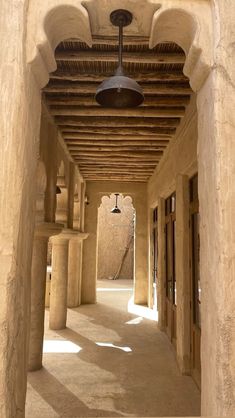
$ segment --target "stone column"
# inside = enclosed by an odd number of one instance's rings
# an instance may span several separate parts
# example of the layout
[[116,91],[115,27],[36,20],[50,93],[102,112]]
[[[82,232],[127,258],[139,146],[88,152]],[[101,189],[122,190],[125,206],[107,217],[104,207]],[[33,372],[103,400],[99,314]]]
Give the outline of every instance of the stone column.
[[176,278],[177,300],[177,357],[180,370],[184,374],[190,374],[190,295],[190,280],[189,257],[189,180],[187,176],[183,175],[178,175],[176,181],[176,249],[175,247],[176,255]]
[[73,308],[78,307],[81,303],[81,291],[82,269],[82,260],[83,240],[87,238],[89,234],[82,233],[78,231],[77,236],[71,239],[69,243],[68,267],[68,284],[67,305],[69,308]]
[[49,325],[50,329],[57,330],[63,329],[66,327],[67,311],[67,297],[68,275],[68,256],[69,240],[75,236],[78,232],[68,229],[64,229],[60,234],[56,236],[51,238],[52,244],[52,267],[50,301],[50,312]]
[[166,273],[165,256],[165,201],[162,197],[158,201],[158,264],[157,287],[157,295],[158,315],[158,319],[159,329],[163,331],[165,330],[165,320],[166,298],[165,277]]
[[42,366],[43,339],[44,333],[44,322],[45,300],[46,273],[47,265],[47,256],[48,240],[50,236],[60,233],[63,226],[59,224],[47,223],[43,223],[36,226],[34,238],[32,263],[31,280],[31,314],[30,333],[29,356],[29,371],[39,370]]

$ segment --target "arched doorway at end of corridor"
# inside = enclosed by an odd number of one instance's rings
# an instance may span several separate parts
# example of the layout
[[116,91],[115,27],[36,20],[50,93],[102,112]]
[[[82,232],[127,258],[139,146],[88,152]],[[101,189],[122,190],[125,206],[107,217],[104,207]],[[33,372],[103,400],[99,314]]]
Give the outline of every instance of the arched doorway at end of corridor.
[[[103,196],[98,211],[97,236],[97,301],[108,303],[107,296],[107,292],[118,292],[119,296],[116,303],[122,302],[122,295],[126,300],[127,292],[130,299],[132,297],[134,280],[134,269],[135,235],[135,220],[136,214],[133,206],[131,197],[120,194],[118,195],[113,193],[109,196]],[[112,211],[116,204],[116,198],[118,208],[121,211],[116,213]]]

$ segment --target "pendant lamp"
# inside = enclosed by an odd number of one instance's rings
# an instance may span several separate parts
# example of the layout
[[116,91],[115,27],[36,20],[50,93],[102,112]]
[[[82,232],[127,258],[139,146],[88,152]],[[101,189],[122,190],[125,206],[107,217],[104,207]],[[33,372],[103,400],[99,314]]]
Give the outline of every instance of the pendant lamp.
[[111,211],[111,213],[113,213],[120,214],[121,212],[121,211],[118,207],[117,202],[119,194],[120,193],[115,193],[116,198],[116,202],[114,207]]
[[144,98],[142,89],[138,83],[134,80],[124,75],[123,67],[122,63],[123,43],[123,27],[130,25],[132,21],[132,15],[128,10],[119,9],[112,12],[110,16],[111,23],[115,26],[119,26],[119,54],[118,67],[114,75],[101,83],[96,92],[95,98],[98,103],[102,106],[112,108],[130,108],[139,106],[143,102]]

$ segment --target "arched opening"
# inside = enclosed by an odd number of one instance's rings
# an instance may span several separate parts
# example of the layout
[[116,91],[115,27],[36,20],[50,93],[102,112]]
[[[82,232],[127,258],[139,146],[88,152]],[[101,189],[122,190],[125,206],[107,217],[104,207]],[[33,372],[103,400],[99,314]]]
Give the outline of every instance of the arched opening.
[[[165,72],[176,67],[180,73],[175,77],[171,75],[162,89],[160,83],[161,77],[158,72],[159,79],[154,78],[156,72],[163,68],[160,59],[157,63],[158,67],[154,67],[154,76],[149,81],[151,66],[150,62],[143,82],[150,83],[146,88],[147,94],[145,113],[141,110],[136,113],[129,109],[124,115],[123,111],[113,114],[107,110],[97,109],[93,96],[98,79],[98,75],[94,76],[89,74],[91,66],[98,67],[94,72],[104,72],[104,66],[107,70],[108,65],[104,60],[100,63],[95,60],[91,65],[92,58],[85,59],[85,65],[78,55],[88,57],[88,47],[78,39],[67,40],[58,45],[55,54],[58,65],[57,70],[51,77],[49,84],[44,89],[45,99],[70,153],[74,161],[78,166],[87,184],[105,180],[124,182],[128,181],[145,184],[154,173],[156,167],[177,130],[190,99],[191,91],[188,84],[188,79],[182,74],[185,58],[183,51],[176,43],[164,42],[155,46],[153,53],[165,55],[175,53],[178,57],[178,62],[169,63],[163,62]],[[92,280],[96,282],[96,270],[101,276],[118,277],[124,265],[122,257],[116,269],[111,256],[107,257],[116,271],[110,273],[102,272],[102,250],[99,246],[102,240],[100,226],[105,223],[107,233],[108,219],[99,214],[97,220],[97,201],[94,202],[94,197],[88,193],[87,204],[87,227],[89,227],[88,216],[89,210],[91,214],[90,220],[94,223],[93,247],[87,240],[88,254],[87,264],[94,264],[93,272],[87,265],[89,273],[83,279],[83,287],[86,287],[86,300],[82,291],[82,300],[86,303],[94,303],[96,289]],[[146,305],[146,279],[143,272],[142,277],[137,283],[138,304]],[[62,214],[64,207],[63,192],[58,198],[57,207]],[[141,277],[142,263],[141,257],[136,257],[138,271]],[[138,51],[139,46],[127,45],[126,50],[127,54],[133,49]],[[147,118],[139,119],[149,111],[148,107],[153,107]],[[146,44],[140,47],[143,53],[149,51]],[[109,49],[106,45],[99,48],[107,54]],[[98,242],[98,260],[93,261],[97,247]],[[64,177],[60,176],[60,183],[59,187],[63,187]],[[101,300],[102,293],[97,291],[97,301]],[[127,143],[123,143],[124,135],[128,135]],[[143,234],[139,225],[139,239]],[[91,52],[96,56],[96,45]],[[109,67],[110,72],[114,66],[115,60]],[[115,241],[106,238],[106,244]],[[172,322],[176,328],[176,315]],[[62,217],[55,219],[64,223]],[[130,139],[130,130],[135,132]],[[147,144],[147,139],[151,139],[151,144]],[[142,257],[147,259],[147,252]],[[89,77],[93,78],[89,85]],[[114,157],[115,165],[111,164]],[[166,118],[166,123],[161,117]],[[140,315],[136,318],[144,318]],[[109,143],[103,142],[108,139]],[[170,188],[176,186],[171,184]],[[108,269],[108,262],[105,267]],[[139,246],[139,256],[141,251]],[[97,234],[97,243],[95,239]]]
[[[135,242],[135,210],[133,206],[131,197],[120,194],[115,195],[114,193],[109,196],[103,196],[101,200],[101,204],[98,210],[97,233],[97,285],[96,289],[97,293],[97,303],[101,302],[103,296],[107,295],[107,292],[117,291],[124,292],[126,290],[132,294],[133,290],[134,276],[135,267],[134,266],[135,258],[134,254]],[[111,213],[116,204],[116,198],[120,213]],[[117,293],[117,301],[119,298],[120,293]]]

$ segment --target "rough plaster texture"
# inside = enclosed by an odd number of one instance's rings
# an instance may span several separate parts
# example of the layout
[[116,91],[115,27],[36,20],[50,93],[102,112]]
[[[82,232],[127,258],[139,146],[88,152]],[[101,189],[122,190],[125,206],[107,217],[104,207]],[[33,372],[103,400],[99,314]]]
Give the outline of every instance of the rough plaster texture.
[[[115,204],[115,195],[111,195],[110,197],[106,196],[102,197],[102,202],[98,210],[98,238],[97,246],[98,244],[97,255],[98,259],[97,278],[102,279],[114,278],[119,271],[118,279],[133,279],[134,255],[134,210],[131,198],[127,196],[124,199],[121,194],[118,198],[118,206],[121,210],[121,214],[112,214],[111,211]],[[126,253],[126,248],[128,248],[128,252],[124,259],[123,258]]]
[[200,228],[201,244],[200,257],[201,261],[202,293],[202,405],[204,414],[229,416],[235,414],[235,307],[235,283],[234,279],[235,265],[235,190],[233,181],[235,174],[235,145],[234,141],[235,123],[235,116],[234,112],[235,104],[235,30],[234,26],[235,16],[235,4],[231,1],[220,1],[214,1],[215,59],[215,64],[210,76],[198,95],[199,149],[199,197],[201,217],[201,224]]
[[102,182],[87,182],[86,189],[86,193],[88,197],[89,203],[86,207],[85,218],[85,231],[90,234],[88,238],[84,243],[83,266],[82,291],[82,303],[94,303],[96,299],[97,260],[97,229],[98,207],[100,206],[102,196],[117,192],[131,197],[136,213],[135,257],[134,266],[134,271],[135,303],[146,304],[148,297],[147,249],[147,204],[146,185],[142,184]]

